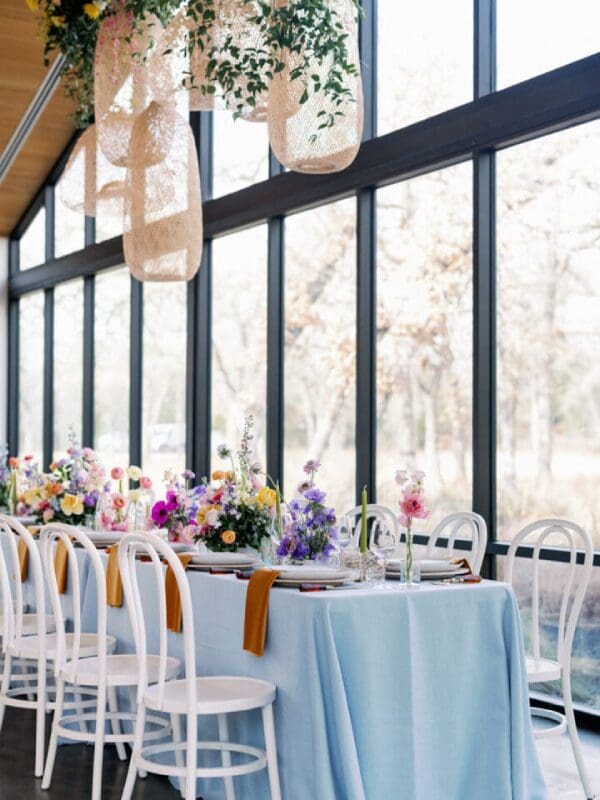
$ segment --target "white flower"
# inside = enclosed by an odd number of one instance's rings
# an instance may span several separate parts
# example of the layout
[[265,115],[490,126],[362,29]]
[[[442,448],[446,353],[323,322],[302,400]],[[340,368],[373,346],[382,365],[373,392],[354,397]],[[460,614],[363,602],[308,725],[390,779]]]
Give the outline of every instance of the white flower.
[[211,509],[206,515],[205,520],[205,524],[211,527],[217,527],[219,519],[219,512],[215,509]]
[[395,480],[397,484],[402,485],[406,483],[408,479],[408,472],[404,468],[400,470],[396,470],[395,475]]
[[137,466],[131,465],[128,469],[127,473],[129,478],[134,481],[139,481],[142,476],[142,470]]

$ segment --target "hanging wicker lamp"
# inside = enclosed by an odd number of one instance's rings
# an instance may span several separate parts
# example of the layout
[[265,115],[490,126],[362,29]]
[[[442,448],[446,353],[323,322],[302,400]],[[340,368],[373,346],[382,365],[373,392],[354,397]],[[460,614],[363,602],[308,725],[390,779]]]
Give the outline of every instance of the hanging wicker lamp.
[[[191,280],[199,268],[203,243],[200,181],[195,144],[190,126],[172,106],[152,102],[146,114],[139,116],[133,127],[130,145],[130,165],[127,169],[123,242],[125,258],[132,275],[141,281],[170,281]],[[156,148],[156,136],[159,129],[168,130],[171,145],[165,159],[159,163],[148,164],[141,155]]]

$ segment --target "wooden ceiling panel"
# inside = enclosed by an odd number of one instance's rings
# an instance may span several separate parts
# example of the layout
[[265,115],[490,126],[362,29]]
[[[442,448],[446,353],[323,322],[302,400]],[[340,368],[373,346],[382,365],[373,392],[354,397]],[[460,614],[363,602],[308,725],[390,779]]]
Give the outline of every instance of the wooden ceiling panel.
[[[0,152],[4,149],[35,94],[46,72],[43,62],[43,45],[37,35],[35,16],[28,10],[25,0],[1,0],[0,27]],[[34,129],[29,135],[8,174],[0,185],[0,235],[8,235],[12,230],[73,135],[74,127],[70,116],[73,109],[71,101],[66,100],[60,86],[55,91]]]

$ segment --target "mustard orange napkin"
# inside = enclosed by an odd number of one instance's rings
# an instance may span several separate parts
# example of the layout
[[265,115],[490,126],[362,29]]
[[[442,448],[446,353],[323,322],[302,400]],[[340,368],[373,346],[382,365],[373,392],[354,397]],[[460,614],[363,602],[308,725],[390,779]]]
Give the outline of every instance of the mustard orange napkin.
[[[61,541],[59,541],[56,548],[54,564],[55,572],[57,580],[59,593],[63,594],[66,592],[68,571],[68,551],[66,545]],[[28,578],[29,556],[29,552],[25,539],[19,538],[17,547],[18,551],[19,562],[21,581],[26,581]]]
[[467,558],[454,558],[451,563],[458,566],[468,569],[468,574],[460,577],[467,579],[469,583],[477,583],[481,582],[481,577],[478,575],[474,575],[469,561]]
[[106,582],[107,604],[112,607],[122,607],[122,584],[119,567],[118,558],[118,544],[107,548],[108,559],[106,569]]
[[[175,575],[172,569],[168,566],[165,578],[166,608],[167,626],[170,631],[178,633],[181,632],[182,622],[182,608],[181,599]],[[181,554],[178,557],[185,570],[193,556]]]
[[261,657],[264,654],[267,626],[270,589],[281,572],[274,570],[256,570],[249,581],[246,598],[243,649]]

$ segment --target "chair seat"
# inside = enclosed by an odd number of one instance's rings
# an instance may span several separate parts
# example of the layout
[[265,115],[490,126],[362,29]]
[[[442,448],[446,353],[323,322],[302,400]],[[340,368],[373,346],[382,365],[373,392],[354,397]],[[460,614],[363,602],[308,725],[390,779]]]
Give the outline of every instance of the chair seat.
[[[10,647],[11,655],[27,659],[36,659],[38,655],[38,636],[28,636],[21,640],[20,647]],[[98,652],[97,634],[93,633],[82,633],[81,637],[79,654],[80,658],[85,658],[96,656]],[[51,634],[46,637],[46,650],[48,660],[54,661],[56,657],[57,638],[57,634]],[[75,634],[68,632],[65,636],[66,659],[72,659]],[[116,645],[116,641],[115,637],[107,636],[107,650],[109,653],[114,652]]]
[[[214,714],[240,711],[264,707],[274,701],[276,693],[275,685],[266,681],[241,677],[200,677],[196,679],[196,713],[201,714]],[[189,710],[185,680],[176,680],[165,684],[162,704],[158,701],[158,686],[149,686],[144,697],[144,703],[148,708],[176,713],[185,713]]]
[[[136,655],[119,655],[108,655],[106,659],[107,669],[107,686],[132,686],[138,684],[138,660]],[[74,677],[71,673],[71,668],[68,663],[61,669],[61,674],[68,682],[83,686],[99,686],[99,660],[96,656],[79,660]],[[148,655],[147,660],[148,683],[155,683],[159,676],[159,656]],[[167,657],[166,674],[167,679],[175,678],[180,672],[180,662],[177,658]]]
[[[37,613],[30,613],[28,614],[23,614],[23,626],[22,631],[23,635],[27,636],[35,634],[37,630]],[[46,615],[46,632],[49,633],[56,630],[55,618],[51,615]],[[2,638],[2,633],[4,622],[3,617],[0,613],[0,641]]]
[[538,658],[527,656],[526,661],[527,678],[529,683],[534,683],[543,682],[560,679],[562,672],[562,667],[560,662],[548,659]]

